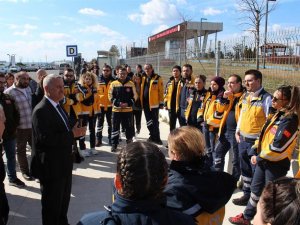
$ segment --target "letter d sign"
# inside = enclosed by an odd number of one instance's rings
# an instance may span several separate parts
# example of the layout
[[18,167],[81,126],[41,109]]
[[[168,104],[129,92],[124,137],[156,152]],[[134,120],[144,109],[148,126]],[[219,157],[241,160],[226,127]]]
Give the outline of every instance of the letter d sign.
[[66,46],[66,53],[67,57],[76,57],[78,53],[77,49],[77,45],[70,45]]

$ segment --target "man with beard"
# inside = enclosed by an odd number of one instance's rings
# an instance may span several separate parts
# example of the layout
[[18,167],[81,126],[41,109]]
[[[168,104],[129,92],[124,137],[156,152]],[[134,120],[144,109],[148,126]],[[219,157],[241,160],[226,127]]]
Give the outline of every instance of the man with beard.
[[20,114],[20,122],[17,128],[16,137],[16,153],[21,172],[24,179],[28,181],[33,180],[29,172],[29,168],[26,153],[26,148],[27,142],[31,147],[32,139],[32,93],[31,89],[29,85],[30,78],[27,72],[22,71],[16,74],[16,81],[10,88],[6,89],[4,93],[8,94],[12,97],[16,104]]
[[97,125],[96,136],[97,140],[96,143],[96,147],[100,147],[102,144],[102,134],[104,121],[104,117],[106,117],[106,119],[108,126],[108,141],[111,146],[111,140],[112,124],[111,120],[112,116],[112,105],[108,98],[108,91],[111,85],[111,84],[114,80],[112,76],[112,68],[108,65],[104,65],[102,71],[102,75],[99,77],[98,82],[98,88],[97,92],[98,92],[100,98],[100,102],[101,112],[98,116]]
[[184,64],[182,68],[182,86],[180,94],[180,118],[180,126],[188,125],[185,117],[185,112],[188,104],[188,100],[190,95],[190,91],[193,91],[194,87],[194,81],[195,79],[193,75],[193,70],[191,65],[189,64]]

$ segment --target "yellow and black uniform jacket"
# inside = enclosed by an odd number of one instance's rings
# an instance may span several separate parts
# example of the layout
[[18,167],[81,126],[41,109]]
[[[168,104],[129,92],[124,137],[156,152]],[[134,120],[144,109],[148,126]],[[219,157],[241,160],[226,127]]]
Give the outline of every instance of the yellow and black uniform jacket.
[[244,137],[252,139],[256,139],[259,135],[263,126],[267,120],[269,112],[271,105],[271,95],[262,88],[261,90],[256,93],[251,97],[249,93],[244,94],[242,100],[242,106],[239,119],[237,126],[237,131]]
[[205,123],[209,126],[209,130],[211,131],[215,128],[219,128],[221,120],[223,116],[223,113],[218,113],[216,109],[217,105],[217,102],[220,101],[221,97],[219,96],[222,96],[224,91],[225,91],[224,88],[222,88],[216,93],[214,93],[209,89],[207,96],[204,103],[205,103],[204,116],[203,115]]
[[203,90],[197,91],[196,89],[190,90],[190,95],[188,100],[188,104],[185,113],[185,117],[187,121],[189,117],[194,103],[195,104],[197,104],[198,102],[199,106],[197,112],[197,122],[201,123],[202,122],[204,121],[204,117],[203,119],[204,114],[205,104],[210,95],[210,94],[204,87]]
[[300,147],[299,145],[298,154],[298,163],[299,169],[296,175],[295,174],[295,178],[300,178]]
[[109,89],[111,84],[114,80],[111,75],[108,79],[105,79],[103,75],[102,75],[99,77],[97,90],[99,97],[99,101],[100,107],[103,107],[106,112],[107,110],[107,108],[112,106],[110,101],[109,100],[108,95]]
[[91,87],[86,85],[78,85],[78,89],[79,91],[76,95],[76,97],[81,107],[81,111],[80,115],[87,115],[92,116],[101,113],[101,111],[99,101],[99,96],[97,92],[97,88],[96,88],[92,86]]
[[[166,85],[164,97],[164,106],[169,110],[171,109],[172,95],[174,88],[175,84],[175,80],[174,77],[171,77],[167,83]],[[180,96],[182,85],[182,81],[180,78],[177,84],[176,101],[176,110],[174,111],[178,112],[180,104]]]
[[[150,111],[152,108],[156,108],[163,107],[164,103],[164,91],[163,82],[162,78],[158,75],[157,74],[153,74],[151,77],[149,88],[149,103]],[[145,84],[147,77],[148,76],[143,76],[142,79],[141,89],[140,98],[142,106],[143,108],[144,90]]]
[[81,114],[81,107],[76,97],[76,94],[79,93],[78,86],[79,85],[74,82],[70,85],[64,82],[64,98],[62,101],[63,106],[68,115],[70,116],[71,108],[72,107],[75,113],[76,117]]
[[220,124],[218,136],[222,135],[221,134],[227,119],[228,115],[231,110],[233,106],[235,101],[237,101],[237,102],[234,107],[235,107],[235,118],[237,123],[239,118],[241,108],[242,106],[242,101],[244,92],[240,92],[232,95],[225,99],[226,98],[222,98],[218,101],[217,102],[216,107],[216,111],[219,115],[223,114]]
[[193,91],[194,87],[195,76],[191,75],[191,79],[190,80],[184,79],[182,79],[181,85],[180,102],[180,108],[184,110],[186,110],[187,106],[191,91]]
[[[132,107],[137,97],[135,86],[134,84],[128,76],[123,82],[119,80],[120,79],[114,81],[111,83],[108,95],[109,99],[113,106],[112,112],[130,112],[132,111]],[[126,107],[121,107],[120,104],[122,103],[126,103],[129,105]]]
[[255,143],[255,144],[252,148],[255,152],[251,154],[253,155],[256,153],[258,154],[259,158],[274,162],[277,162],[286,159],[292,160],[292,155],[296,145],[298,132],[299,132],[298,127],[298,116],[295,114],[289,115],[285,115],[284,111],[279,111],[270,119],[266,122],[263,128],[259,138]]

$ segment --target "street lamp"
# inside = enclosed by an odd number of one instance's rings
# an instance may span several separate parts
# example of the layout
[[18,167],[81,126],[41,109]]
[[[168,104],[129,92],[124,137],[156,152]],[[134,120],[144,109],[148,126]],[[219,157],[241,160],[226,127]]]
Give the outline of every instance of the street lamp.
[[266,50],[267,38],[267,34],[268,18],[268,10],[269,12],[268,6],[268,2],[271,1],[277,1],[275,0],[266,0],[266,10],[265,17],[266,15],[265,22],[265,29],[264,42],[263,61],[263,67],[265,70],[266,66],[265,68],[266,60]]
[[202,49],[201,38],[202,34],[201,36],[202,28],[202,21],[207,20],[207,18],[201,18],[200,21],[200,31],[199,29],[200,37],[200,42],[199,46],[200,50],[199,48],[200,52],[200,58],[202,55]]

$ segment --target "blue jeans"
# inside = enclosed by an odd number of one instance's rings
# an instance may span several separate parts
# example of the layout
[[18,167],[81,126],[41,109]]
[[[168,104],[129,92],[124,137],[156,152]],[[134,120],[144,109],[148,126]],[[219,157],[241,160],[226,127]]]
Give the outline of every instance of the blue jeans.
[[286,176],[290,166],[290,163],[288,159],[286,159],[281,162],[272,162],[265,160],[259,161],[256,166],[251,185],[251,192],[250,199],[248,202],[247,206],[244,211],[244,215],[246,219],[252,220],[253,219],[255,214],[256,214],[256,209],[259,198],[260,197],[264,187],[269,181],[273,181],[281,177]]
[[6,157],[7,158],[6,169],[9,181],[13,181],[14,180],[17,178],[16,173],[16,149],[15,151],[16,143],[16,139],[11,139],[7,140],[3,140],[3,147],[5,151]]
[[216,157],[214,163],[214,168],[218,171],[224,171],[225,156],[229,150],[232,150],[233,154],[232,166],[233,164],[232,173],[233,177],[238,181],[241,173],[240,166],[239,152],[238,148],[238,144],[235,137],[235,131],[229,131],[227,130],[223,135],[222,133],[215,147],[215,155]]

